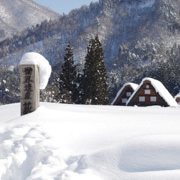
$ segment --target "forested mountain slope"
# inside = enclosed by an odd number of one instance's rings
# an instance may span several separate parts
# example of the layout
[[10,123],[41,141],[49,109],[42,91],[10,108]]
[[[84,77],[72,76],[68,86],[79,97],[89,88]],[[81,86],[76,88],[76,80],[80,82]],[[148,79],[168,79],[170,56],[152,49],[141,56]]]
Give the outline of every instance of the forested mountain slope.
[[[3,67],[17,66],[23,54],[29,51],[36,51],[46,57],[56,70],[60,70],[60,66],[64,56],[64,51],[67,44],[70,41],[73,48],[74,58],[77,65],[82,69],[87,51],[88,42],[90,38],[98,34],[103,46],[105,63],[107,68],[110,88],[110,97],[113,98],[123,83],[131,81],[139,83],[143,77],[148,76],[160,80],[173,94],[177,93],[180,88],[180,79],[178,75],[180,73],[178,69],[180,60],[179,56],[180,50],[178,46],[180,43],[180,0],[98,0],[100,2],[92,3],[88,6],[84,6],[79,9],[72,10],[68,15],[60,16],[58,20],[54,21],[45,21],[33,27],[30,27],[19,34],[14,35],[13,38],[8,38],[0,43],[0,66]],[[60,64],[56,66],[59,61]]]
[[[122,0],[101,0],[97,3],[91,3],[89,7],[84,6],[79,9],[73,10],[67,15],[62,16],[58,21],[46,23],[42,26],[38,26],[33,29],[29,29],[29,32],[25,31],[13,39],[0,45],[2,53],[1,57],[9,55],[21,53],[25,51],[34,50],[41,52],[48,59],[53,63],[59,60],[54,54],[59,54],[58,57],[62,59],[64,49],[68,41],[71,41],[74,48],[75,58],[78,62],[83,63],[86,52],[86,48],[89,38],[98,34],[102,42],[104,49],[106,63],[111,62],[116,59],[118,54],[120,45],[125,45],[130,48],[134,47],[136,43],[144,38],[157,42],[163,42],[168,46],[179,40],[173,37],[178,37],[177,33],[178,33],[180,29],[179,0],[130,0],[126,1]],[[25,22],[28,17],[22,18]],[[12,63],[16,64],[18,60],[13,62]],[[11,41],[15,41],[13,46]],[[33,14],[36,14],[33,8]],[[26,47],[30,45],[34,47]],[[24,42],[29,41],[28,44]],[[32,1],[26,1],[30,3]],[[8,46],[5,48],[2,46]]]
[[36,3],[32,0],[0,0],[0,38],[1,40],[15,33],[20,32],[25,29],[32,26],[40,23],[45,20],[56,19],[60,16],[59,15],[47,8],[43,7]]

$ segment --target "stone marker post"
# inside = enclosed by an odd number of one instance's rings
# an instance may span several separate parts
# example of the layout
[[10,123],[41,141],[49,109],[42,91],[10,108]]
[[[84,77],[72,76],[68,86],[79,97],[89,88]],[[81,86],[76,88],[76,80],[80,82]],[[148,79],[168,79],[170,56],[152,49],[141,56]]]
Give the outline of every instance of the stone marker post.
[[20,65],[20,76],[21,80],[20,84],[21,98],[21,115],[24,115],[32,112],[36,110],[39,106],[40,97],[39,82],[39,69],[37,65]]

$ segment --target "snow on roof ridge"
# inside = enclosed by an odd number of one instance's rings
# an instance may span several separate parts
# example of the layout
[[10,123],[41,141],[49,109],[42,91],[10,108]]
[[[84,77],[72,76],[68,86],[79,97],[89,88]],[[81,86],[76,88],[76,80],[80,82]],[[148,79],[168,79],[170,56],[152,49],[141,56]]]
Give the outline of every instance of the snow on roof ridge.
[[138,86],[138,84],[132,83],[126,83],[129,85],[134,89],[132,90],[136,90]]
[[34,52],[29,52],[25,54],[24,54],[20,62],[20,65],[38,65],[40,72],[39,71],[40,79],[40,85],[39,83],[40,89],[45,89],[48,83],[50,75],[51,75],[52,68],[51,67],[48,60],[45,59],[41,54]]
[[128,100],[126,104],[126,105],[129,104],[129,103],[133,97],[143,84],[146,80],[150,81],[154,88],[155,88],[156,92],[158,92],[160,96],[164,99],[169,106],[176,106],[178,105],[174,98],[172,96],[169,92],[161,82],[155,79],[149,77],[145,77],[147,78],[144,78],[141,82],[139,86],[136,90]]
[[129,82],[127,84],[126,82],[118,92],[116,95],[116,96],[111,104],[113,105],[114,103],[117,99],[121,93],[124,88],[129,85],[133,88],[134,92],[137,88],[138,86],[138,84],[133,83]]

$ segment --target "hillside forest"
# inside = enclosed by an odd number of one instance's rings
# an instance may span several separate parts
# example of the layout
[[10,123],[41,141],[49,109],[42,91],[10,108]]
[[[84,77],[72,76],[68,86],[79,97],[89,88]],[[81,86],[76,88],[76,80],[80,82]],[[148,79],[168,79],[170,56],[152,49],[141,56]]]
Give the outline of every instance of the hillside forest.
[[[19,102],[20,96],[19,84],[20,80],[19,73],[19,62],[23,54],[30,51],[35,51],[43,55],[51,64],[53,71],[47,89],[41,92],[41,101],[58,102],[85,103],[85,101],[78,100],[74,101],[63,100],[62,94],[65,90],[58,86],[61,81],[63,64],[66,54],[66,49],[70,41],[71,46],[74,66],[76,70],[75,77],[76,86],[81,87],[82,82],[81,80],[85,72],[84,70],[87,59],[88,49],[90,41],[97,36],[102,45],[103,57],[106,71],[108,88],[108,98],[110,103],[124,83],[129,82],[139,83],[145,77],[151,77],[161,81],[174,97],[180,90],[180,47],[179,43],[180,27],[180,12],[177,0],[148,0],[148,4],[141,4],[144,2],[139,0],[133,1],[100,0],[99,2],[91,4],[72,11],[67,15],[60,16],[58,20],[43,21],[42,23],[28,28],[21,32],[13,35],[0,42],[0,104],[5,104]],[[83,91],[76,89],[79,94]]]

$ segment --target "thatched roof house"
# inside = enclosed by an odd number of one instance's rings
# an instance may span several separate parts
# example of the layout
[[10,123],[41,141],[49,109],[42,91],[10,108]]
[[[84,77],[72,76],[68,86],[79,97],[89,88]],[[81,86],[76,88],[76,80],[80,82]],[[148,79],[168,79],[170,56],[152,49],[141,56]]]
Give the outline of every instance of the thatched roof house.
[[180,91],[175,97],[176,102],[179,104],[180,104]]
[[126,104],[126,105],[131,106],[137,105],[138,106],[148,106],[157,105],[165,107],[170,106],[177,106],[177,104],[175,100],[164,86],[160,81],[150,78],[144,78],[139,86],[129,99]]
[[112,101],[112,105],[120,105],[125,106],[126,104],[126,103],[130,97],[136,89],[138,86],[137,84],[131,83],[126,83],[126,85],[125,83],[121,89],[120,89],[115,98],[113,102]]

